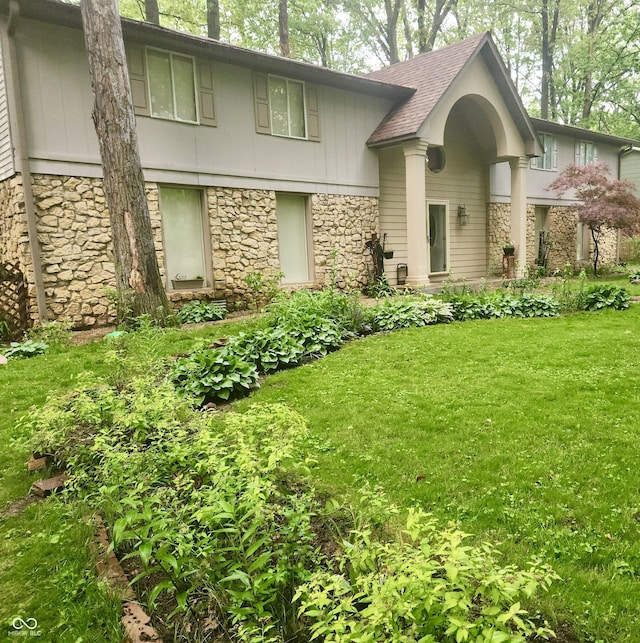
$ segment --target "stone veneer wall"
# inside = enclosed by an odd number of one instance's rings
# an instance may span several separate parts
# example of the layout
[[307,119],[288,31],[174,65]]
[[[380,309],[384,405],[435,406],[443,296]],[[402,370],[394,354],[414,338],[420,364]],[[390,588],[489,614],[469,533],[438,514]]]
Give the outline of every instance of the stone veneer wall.
[[[547,218],[547,227],[551,234],[552,246],[549,255],[548,270],[562,269],[567,263],[571,263],[576,269],[581,268],[585,262],[576,261],[577,247],[577,215],[569,206],[549,206]],[[510,239],[510,203],[489,203],[488,208],[489,226],[488,224],[489,272],[500,275],[502,263],[502,248],[506,240]],[[535,221],[535,205],[529,204],[527,208],[526,234],[527,242],[527,264],[534,267],[536,256]],[[613,230],[605,233],[600,242],[600,264],[611,263],[617,260],[617,232]],[[593,243],[590,242],[590,257],[593,257]]]
[[[104,290],[115,287],[115,274],[108,212],[101,179],[50,175],[33,175],[33,192],[38,215],[38,230],[49,319],[70,319],[76,327],[88,327],[112,323],[114,313]],[[231,303],[241,301],[247,293],[245,278],[251,272],[259,271],[265,274],[276,274],[279,270],[276,210],[276,195],[275,191],[207,188],[204,193],[210,231],[211,263],[214,287],[199,291],[168,291],[172,301],[203,297],[227,299]],[[329,279],[333,261],[332,254],[337,250],[336,281],[339,286],[361,285],[366,281],[369,258],[364,243],[378,228],[378,198],[319,194],[310,197],[313,224],[314,286],[323,286]],[[0,228],[0,252],[10,260],[16,254],[22,254],[21,263],[29,262],[29,257],[21,182],[16,181],[14,186],[5,182],[0,187],[0,208],[13,214],[13,224],[6,215]],[[166,279],[158,185],[147,182],[146,193],[161,276]],[[31,312],[35,319],[35,297]]]
[[[277,274],[280,269],[278,254],[276,206],[277,199],[275,191],[209,188],[207,196],[211,230],[213,270],[215,286],[226,299],[233,302],[243,298],[248,292],[245,279],[249,273],[259,271],[267,275]],[[364,245],[372,232],[378,231],[378,199],[371,197],[313,194],[310,200],[312,224],[313,266],[313,286],[320,287],[329,282],[336,252],[336,284],[342,288],[353,285],[363,286],[367,279],[367,263],[369,254]]]
[[355,287],[363,287],[367,282],[371,256],[365,244],[374,232],[379,233],[378,223],[379,219],[378,198],[370,197],[342,196],[323,194],[317,194],[312,196],[313,226],[313,238],[315,262],[315,279],[320,286],[330,282],[334,268],[333,254],[337,251],[335,262],[335,281],[338,288]]
[[37,319],[37,308],[35,286],[31,253],[30,249],[22,179],[19,173],[10,178],[0,182],[0,262],[8,262],[18,267],[23,273],[27,282],[28,304],[29,313],[32,320]]

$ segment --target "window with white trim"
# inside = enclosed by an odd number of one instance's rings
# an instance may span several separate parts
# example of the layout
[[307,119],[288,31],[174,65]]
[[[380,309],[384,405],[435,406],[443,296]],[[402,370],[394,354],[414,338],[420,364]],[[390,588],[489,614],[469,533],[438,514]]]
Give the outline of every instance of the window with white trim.
[[317,87],[300,81],[288,79],[283,77],[258,73],[253,73],[254,87],[255,124],[257,133],[316,142],[320,142],[320,93]]
[[143,46],[133,43],[127,43],[126,48],[127,60],[134,111],[137,116],[148,116],[185,123],[216,126],[214,91],[214,68],[211,62],[185,55]]
[[313,281],[313,245],[310,237],[311,225],[308,198],[302,195],[282,193],[276,193],[276,209],[278,248],[280,267],[283,274],[282,284],[307,283]]
[[585,166],[591,164],[596,163],[598,159],[597,145],[591,141],[582,140],[576,141],[575,156],[575,164],[579,166]]
[[539,136],[543,146],[543,156],[532,158],[531,167],[537,169],[543,169],[548,170],[557,169],[557,138],[551,134],[545,133],[540,133]]
[[146,52],[149,82],[151,116],[192,123],[198,123],[195,74],[195,62],[192,57],[151,48],[147,48]]
[[274,135],[298,138],[306,138],[305,98],[304,83],[275,76],[269,76],[269,96],[271,127],[271,131]]
[[167,286],[178,287],[180,281],[202,280],[202,285],[207,286],[209,272],[206,259],[205,220],[203,209],[203,195],[201,189],[161,186],[159,190],[163,237],[164,258]]

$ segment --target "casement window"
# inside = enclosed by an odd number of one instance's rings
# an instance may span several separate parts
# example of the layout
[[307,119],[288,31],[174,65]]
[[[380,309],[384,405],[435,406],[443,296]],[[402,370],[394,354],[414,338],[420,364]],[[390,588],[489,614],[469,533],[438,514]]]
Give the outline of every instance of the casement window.
[[213,69],[210,63],[185,55],[148,47],[129,45],[127,49],[127,59],[135,114],[139,115],[188,123],[198,123],[204,125],[216,125],[214,103]]
[[543,146],[543,156],[532,158],[531,163],[531,167],[537,169],[552,170],[557,168],[557,154],[558,150],[556,137],[551,134],[545,133],[541,133],[539,136]]
[[576,141],[575,150],[575,164],[579,166],[583,166],[595,163],[598,161],[597,145],[590,141],[580,140],[582,141]]
[[320,141],[320,133],[318,95],[316,88],[303,82],[272,75],[254,74],[254,94],[256,131],[263,134],[316,141]]
[[578,221],[577,228],[577,250],[576,257],[578,261],[589,261],[590,257],[590,252],[591,232],[588,225]]
[[310,233],[312,229],[310,218],[308,199],[301,195],[277,193],[276,198],[276,208],[278,247],[280,266],[283,275],[282,284],[291,284],[308,283],[313,281],[313,247]]
[[207,240],[205,234],[205,220],[202,203],[202,191],[198,189],[161,186],[159,190],[163,237],[164,261],[168,288],[172,288],[172,281],[204,279],[204,287],[208,284],[210,271],[208,270],[207,253]]

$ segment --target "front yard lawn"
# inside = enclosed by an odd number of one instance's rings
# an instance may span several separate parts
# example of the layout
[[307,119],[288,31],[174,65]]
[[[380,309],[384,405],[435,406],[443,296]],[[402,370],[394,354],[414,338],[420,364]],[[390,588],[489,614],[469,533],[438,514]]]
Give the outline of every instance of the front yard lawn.
[[[564,641],[640,642],[640,499],[640,470],[636,446],[640,431],[640,305],[627,311],[587,313],[552,319],[502,319],[434,326],[373,336],[350,343],[336,353],[302,367],[268,376],[257,393],[233,406],[242,410],[254,402],[284,402],[308,418],[317,464],[311,472],[318,487],[338,496],[352,497],[363,484],[380,485],[391,499],[403,507],[415,505],[435,514],[442,522],[452,521],[479,540],[497,542],[507,561],[522,565],[534,557],[550,562],[563,579],[537,599],[540,610],[562,634]],[[46,641],[119,641],[119,606],[105,596],[95,578],[86,546],[92,532],[80,519],[85,508],[46,500],[12,516],[0,517],[0,592],[7,598],[0,607],[0,634],[10,630],[11,617],[36,618]],[[105,342],[14,363],[0,372],[0,392],[4,413],[0,415],[0,504],[24,496],[32,480],[23,467],[28,455],[17,438],[16,419],[33,404],[41,404],[48,392],[61,393],[77,385],[74,377],[83,370],[106,373]],[[197,336],[215,337],[239,332],[243,323],[217,325],[189,333],[174,331],[155,338],[152,346],[139,346],[160,356],[186,351]]]
[[347,495],[367,482],[380,486],[401,506],[417,505],[481,538],[496,542],[511,561],[522,564],[536,556],[550,562],[563,579],[542,599],[541,608],[558,623],[568,623],[581,641],[640,641],[640,469],[637,445],[640,435],[640,305],[628,311],[581,314],[554,319],[478,321],[397,332],[363,339],[324,359],[294,371],[278,373],[267,380],[251,402],[284,402],[307,417],[316,440],[318,464],[313,474],[322,488]]

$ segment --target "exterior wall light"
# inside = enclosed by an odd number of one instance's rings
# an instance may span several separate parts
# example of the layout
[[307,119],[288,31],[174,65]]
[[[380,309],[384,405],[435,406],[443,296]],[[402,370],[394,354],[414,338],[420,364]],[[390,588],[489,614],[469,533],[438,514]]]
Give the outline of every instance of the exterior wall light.
[[469,216],[466,209],[466,207],[464,204],[458,206],[457,210],[458,220],[459,226],[466,226],[469,221]]

